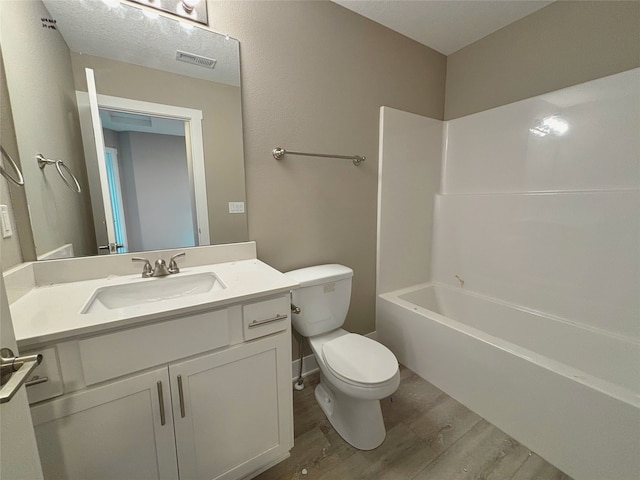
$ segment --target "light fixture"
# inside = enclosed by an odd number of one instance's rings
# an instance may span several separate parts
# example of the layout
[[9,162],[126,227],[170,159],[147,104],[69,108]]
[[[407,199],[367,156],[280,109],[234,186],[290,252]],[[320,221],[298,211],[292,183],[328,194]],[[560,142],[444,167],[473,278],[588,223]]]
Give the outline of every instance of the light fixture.
[[207,10],[207,2],[204,0],[131,0],[131,1],[174,15],[203,24],[208,25]]
[[541,120],[537,120],[533,127],[529,129],[530,132],[539,137],[544,137],[548,135],[557,136],[562,136],[568,131],[569,125],[567,121],[558,115],[552,115],[542,118]]
[[181,0],[180,5],[185,12],[189,15],[191,15],[198,4],[200,0]]

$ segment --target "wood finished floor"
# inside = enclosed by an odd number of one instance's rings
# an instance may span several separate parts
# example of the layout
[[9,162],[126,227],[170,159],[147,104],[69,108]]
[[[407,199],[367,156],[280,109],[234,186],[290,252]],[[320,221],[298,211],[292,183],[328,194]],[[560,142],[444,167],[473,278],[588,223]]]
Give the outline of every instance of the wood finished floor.
[[381,404],[387,432],[386,438],[382,445],[373,451],[360,451],[347,444],[334,430],[315,401],[313,391],[320,379],[317,373],[306,378],[304,391],[294,391],[294,425],[295,445],[289,458],[255,478],[262,480],[290,479],[295,480],[349,480],[353,479],[414,480],[572,480],[568,476],[516,441],[405,367],[401,367],[401,384],[392,398],[382,400]]

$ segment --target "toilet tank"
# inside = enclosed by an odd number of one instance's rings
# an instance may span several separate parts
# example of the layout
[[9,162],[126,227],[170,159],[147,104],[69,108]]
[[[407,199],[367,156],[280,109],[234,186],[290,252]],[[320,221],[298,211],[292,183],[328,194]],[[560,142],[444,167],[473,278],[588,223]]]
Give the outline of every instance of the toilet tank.
[[331,331],[341,327],[345,320],[349,308],[353,271],[345,265],[330,264],[304,268],[284,273],[300,284],[299,288],[293,291],[292,302],[302,310],[300,314],[292,314],[292,320],[293,326],[297,332],[306,337],[310,337]]

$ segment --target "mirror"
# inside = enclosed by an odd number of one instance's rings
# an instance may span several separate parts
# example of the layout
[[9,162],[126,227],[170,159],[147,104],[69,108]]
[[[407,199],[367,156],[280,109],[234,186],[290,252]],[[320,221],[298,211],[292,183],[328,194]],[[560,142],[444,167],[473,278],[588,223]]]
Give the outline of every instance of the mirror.
[[[239,41],[192,24],[114,0],[85,0],[75,1],[39,0],[26,2],[0,2],[0,39],[20,161],[25,180],[25,189],[37,257],[43,259],[102,254],[97,247],[110,245],[107,226],[114,227],[107,214],[120,201],[120,220],[127,233],[153,231],[148,241],[129,241],[128,251],[158,249],[158,236],[187,238],[180,244],[161,244],[165,248],[247,241],[246,208],[246,203],[241,109]],[[145,155],[147,166],[138,168],[136,157],[125,165],[120,160],[131,157],[124,146],[134,138],[152,134],[139,131],[144,122],[162,122],[172,118],[181,121],[182,133],[171,126],[145,142],[156,145],[156,151]],[[90,89],[85,72],[88,67],[94,72],[98,106],[111,123],[101,126],[104,137],[110,139],[99,149],[86,98]],[[113,203],[107,186],[102,189],[99,171],[106,168],[104,154],[117,161],[122,196]],[[38,154],[51,159],[60,159],[81,185],[81,193],[72,192],[53,165],[40,169],[35,159]],[[201,138],[193,144],[196,134],[186,117],[163,111],[200,111]],[[182,141],[183,152],[162,161],[163,154],[169,151],[159,139]],[[120,103],[158,106],[160,113],[151,116],[145,109],[125,108]],[[202,202],[206,218],[187,207]],[[182,188],[172,186],[171,177],[181,177]],[[174,235],[179,228],[192,230],[190,235]],[[200,147],[203,153],[200,166],[194,153]],[[176,162],[179,155],[181,166],[161,162]],[[119,146],[114,146],[115,137],[120,137]],[[114,156],[113,148],[121,150]]]

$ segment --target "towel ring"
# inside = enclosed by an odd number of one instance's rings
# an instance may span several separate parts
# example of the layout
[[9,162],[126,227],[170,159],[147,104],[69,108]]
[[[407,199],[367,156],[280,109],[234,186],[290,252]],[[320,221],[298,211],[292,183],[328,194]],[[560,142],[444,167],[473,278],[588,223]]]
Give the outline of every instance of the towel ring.
[[0,173],[6,178],[15,184],[19,186],[24,186],[24,179],[22,173],[19,168],[15,162],[4,148],[0,144],[0,150],[2,157],[7,160],[16,174],[18,178],[17,179],[12,176],[6,171],[2,165],[0,165]]
[[[68,167],[64,164],[62,160],[54,160],[45,158],[42,154],[37,154],[36,158],[40,169],[44,169],[48,165],[54,164],[59,174],[69,189],[76,193],[81,193],[81,188],[79,182],[75,176]],[[64,174],[62,170],[63,168],[68,174],[68,176]],[[68,177],[69,175],[73,181],[73,184]]]

